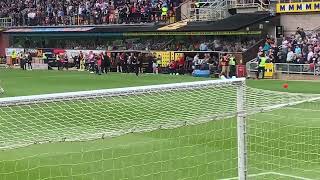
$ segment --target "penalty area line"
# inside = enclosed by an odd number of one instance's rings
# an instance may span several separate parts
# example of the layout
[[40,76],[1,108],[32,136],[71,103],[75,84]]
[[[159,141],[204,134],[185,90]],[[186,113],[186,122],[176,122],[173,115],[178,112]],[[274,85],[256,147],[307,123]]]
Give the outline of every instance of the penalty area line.
[[[285,177],[292,178],[300,180],[315,180],[313,179],[308,178],[292,175],[282,173],[272,172],[263,172],[265,173],[260,173],[248,175],[248,177],[254,177],[266,175],[277,175]],[[231,177],[233,178],[229,178],[219,179],[220,180],[236,180],[239,178],[237,177]]]

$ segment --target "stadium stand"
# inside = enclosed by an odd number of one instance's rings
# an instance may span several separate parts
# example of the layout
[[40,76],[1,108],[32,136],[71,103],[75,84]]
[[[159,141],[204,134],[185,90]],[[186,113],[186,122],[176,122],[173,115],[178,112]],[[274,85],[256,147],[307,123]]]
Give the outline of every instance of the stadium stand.
[[64,1],[54,0],[28,0],[24,1],[18,0],[4,0],[0,2],[0,18],[12,17],[13,21],[13,25],[18,26],[57,25],[80,25],[101,24],[144,23],[151,22],[166,21],[168,17],[174,16],[175,8],[180,5],[180,0],[160,1],[140,1],[136,0],[132,1],[114,0],[116,1],[96,0],[68,0]]
[[298,27],[296,33],[291,35],[284,38],[280,47],[282,49],[281,58],[279,58],[279,61],[284,62],[290,63],[307,64],[314,63],[316,64],[320,62],[320,39],[319,34],[315,32],[309,33],[304,32],[303,28]]

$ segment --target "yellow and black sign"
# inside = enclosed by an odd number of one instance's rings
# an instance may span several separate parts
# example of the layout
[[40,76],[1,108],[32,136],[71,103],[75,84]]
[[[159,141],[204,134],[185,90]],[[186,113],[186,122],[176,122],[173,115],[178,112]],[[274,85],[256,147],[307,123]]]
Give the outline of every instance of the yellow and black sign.
[[171,60],[173,60],[177,61],[180,57],[184,55],[184,53],[179,53],[172,51],[153,51],[153,54],[157,57],[155,58],[159,58],[161,61],[161,62],[160,66],[163,67],[169,66],[168,65]]
[[153,53],[155,54],[156,58],[160,58],[161,59],[161,63],[160,66],[162,67],[166,67],[169,63],[171,60],[171,51],[154,51]]
[[320,1],[316,1],[318,2],[310,2],[292,3],[278,3],[276,7],[276,12],[279,13],[295,13],[312,12],[320,12]]
[[265,72],[264,77],[267,78],[273,78],[274,72],[274,67],[273,63],[267,63],[265,67]]

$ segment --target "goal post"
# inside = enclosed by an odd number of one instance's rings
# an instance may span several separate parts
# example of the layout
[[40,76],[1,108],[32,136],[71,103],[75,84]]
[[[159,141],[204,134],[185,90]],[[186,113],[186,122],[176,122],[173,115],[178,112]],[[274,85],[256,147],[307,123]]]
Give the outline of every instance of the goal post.
[[246,129],[246,121],[245,102],[245,81],[243,81],[243,83],[238,86],[237,89],[237,130],[238,150],[238,174],[239,180],[246,180],[247,178],[247,157],[246,138],[247,140],[246,134],[247,130]]

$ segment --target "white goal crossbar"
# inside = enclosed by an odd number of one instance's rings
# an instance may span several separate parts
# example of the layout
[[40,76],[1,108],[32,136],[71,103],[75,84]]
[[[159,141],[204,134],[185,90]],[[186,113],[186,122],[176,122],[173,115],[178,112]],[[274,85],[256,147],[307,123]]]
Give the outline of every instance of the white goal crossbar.
[[113,96],[120,95],[137,94],[147,92],[145,91],[151,92],[155,92],[159,90],[183,89],[200,88],[207,86],[218,85],[239,84],[245,82],[245,78],[236,78],[238,79],[216,80],[198,81],[194,82],[176,83],[169,84],[153,85],[147,86],[129,87],[123,88],[105,89],[101,90],[81,91],[75,92],[59,93],[39,95],[25,96],[14,97],[0,98],[0,106],[6,106],[9,104],[25,103],[30,101],[35,102],[43,102],[57,100],[71,100],[91,97],[102,96]]

